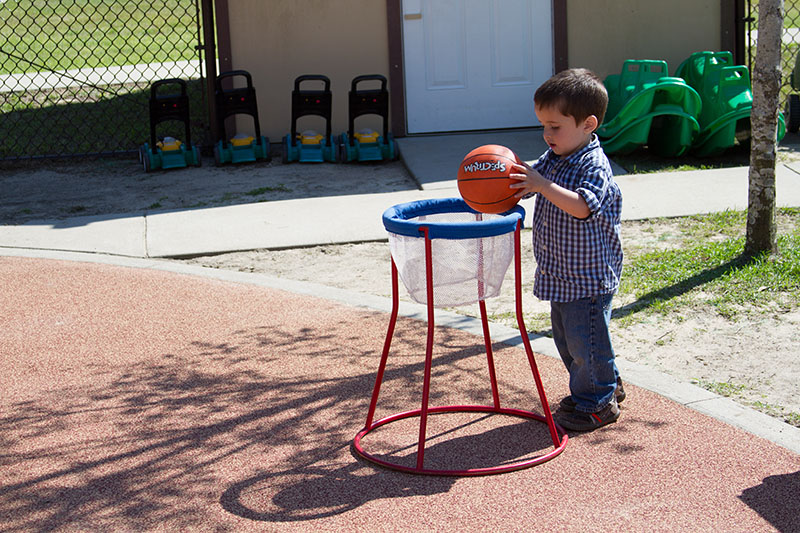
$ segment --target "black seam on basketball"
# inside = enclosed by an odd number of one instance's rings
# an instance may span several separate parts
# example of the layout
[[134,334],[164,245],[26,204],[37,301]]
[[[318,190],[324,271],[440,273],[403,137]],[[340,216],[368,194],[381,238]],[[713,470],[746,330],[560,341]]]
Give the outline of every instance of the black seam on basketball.
[[504,198],[490,202],[483,202],[467,198],[462,195],[462,198],[466,201],[480,205],[491,205],[504,202],[510,199],[514,196],[515,193],[512,193],[512,194]]
[[[481,156],[488,156],[506,159],[510,161],[515,161],[507,156],[500,154],[499,154],[492,152],[486,152],[484,153],[480,153],[472,155],[469,156],[469,160],[470,159]],[[467,159],[466,157],[465,160]]]
[[511,179],[507,176],[503,175],[501,176],[493,176],[475,177],[471,177],[467,178],[463,177],[458,181],[462,182],[477,181],[491,180],[495,180],[504,179],[502,180]]

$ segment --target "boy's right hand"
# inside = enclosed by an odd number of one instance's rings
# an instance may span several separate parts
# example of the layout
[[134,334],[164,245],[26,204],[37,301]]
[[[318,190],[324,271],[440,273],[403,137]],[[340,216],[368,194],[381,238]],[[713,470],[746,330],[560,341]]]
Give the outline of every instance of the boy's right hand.
[[516,198],[521,198],[528,195],[532,195],[541,191],[547,181],[540,173],[532,168],[526,163],[522,162],[521,164],[513,164],[512,171],[508,178],[518,181],[509,185],[510,189],[518,189],[514,196]]

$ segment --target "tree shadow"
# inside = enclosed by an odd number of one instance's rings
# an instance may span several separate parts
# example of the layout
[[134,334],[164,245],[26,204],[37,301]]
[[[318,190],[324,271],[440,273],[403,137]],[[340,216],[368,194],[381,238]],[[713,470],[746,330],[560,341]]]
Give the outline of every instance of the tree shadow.
[[[0,418],[0,511],[8,531],[49,531],[66,527],[153,529],[157,527],[179,530],[206,526],[208,501],[216,501],[237,515],[283,521],[340,513],[371,499],[446,491],[452,480],[422,480],[413,476],[386,476],[384,471],[354,460],[348,446],[364,423],[377,367],[375,347],[352,343],[347,334],[354,324],[344,322],[323,327],[265,327],[232,332],[225,343],[197,340],[179,350],[141,362],[125,362],[125,354],[106,354],[116,364],[98,363],[82,368],[88,380],[55,380],[52,389],[17,403],[5,403]],[[399,322],[385,379],[380,408],[391,412],[411,401],[418,402],[424,360],[424,336],[420,338],[418,324],[408,327]],[[437,330],[437,343],[444,348],[435,356],[435,383],[430,402],[446,401],[450,386],[485,380],[485,362],[472,365],[465,362],[484,351],[442,327]],[[268,510],[251,503],[252,490],[265,483],[277,486]],[[301,492],[315,490],[317,502],[302,502]],[[384,317],[365,313],[365,320],[382,321]],[[486,392],[467,394],[490,398],[488,386]]]
[[692,276],[671,285],[652,291],[641,296],[635,301],[612,310],[612,318],[622,318],[636,313],[661,302],[665,302],[689,292],[713,280],[754,262],[754,258],[749,256],[741,255],[716,267],[704,270]]
[[739,498],[773,526],[776,530],[786,533],[800,531],[800,475],[800,471],[791,473],[769,476],[764,479],[761,484],[744,490]]
[[[273,522],[307,521],[343,513],[375,500],[446,493],[455,483],[457,478],[452,476],[423,476],[388,470],[356,457],[354,462],[325,464],[325,456],[321,456],[317,462],[278,472],[265,472],[233,484],[222,495],[220,503],[229,512],[251,520]],[[535,457],[553,448],[546,425],[524,421],[449,439],[449,431],[430,435],[425,451],[425,468],[447,470],[478,467],[501,466]],[[392,452],[413,451],[406,458],[415,458],[416,448],[415,444]],[[397,457],[381,457],[392,461]],[[490,417],[483,416],[478,423]]]
[[386,471],[363,463],[354,458],[352,462],[345,464],[310,464],[275,472],[264,472],[235,483],[226,489],[220,499],[220,504],[227,512],[250,520],[268,522],[283,522],[306,521],[342,514],[374,500],[436,494],[447,492],[455,482],[455,478],[437,477],[433,478],[395,472],[390,474]]

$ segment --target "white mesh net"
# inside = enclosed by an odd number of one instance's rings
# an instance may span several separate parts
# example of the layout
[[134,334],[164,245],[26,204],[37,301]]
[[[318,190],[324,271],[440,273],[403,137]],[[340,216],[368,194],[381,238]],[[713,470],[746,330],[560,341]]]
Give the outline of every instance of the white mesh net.
[[[514,256],[514,232],[497,236],[463,239],[447,239],[439,238],[431,240],[434,307],[450,307],[470,304],[499,295],[505,274]],[[425,249],[425,238],[405,236],[389,232],[390,251],[398,270],[399,276],[414,301],[427,304]],[[422,216],[411,219],[422,222],[473,222],[477,219],[475,214],[454,212]],[[482,214],[484,221],[501,215]]]

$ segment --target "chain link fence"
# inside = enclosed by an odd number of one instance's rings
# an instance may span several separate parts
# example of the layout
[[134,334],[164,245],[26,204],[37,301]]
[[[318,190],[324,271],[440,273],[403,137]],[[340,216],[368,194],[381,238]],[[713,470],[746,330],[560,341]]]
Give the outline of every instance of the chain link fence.
[[[793,82],[792,74],[796,67],[800,50],[800,0],[785,0],[784,5],[785,11],[782,38],[782,56],[781,60],[782,82],[780,97],[780,103],[782,110],[787,107],[789,95],[800,92],[800,77]],[[757,24],[758,20],[758,0],[746,0],[746,11],[748,15],[745,20],[747,24],[745,38],[747,53],[746,58],[748,68],[752,74],[754,66],[758,36]]]
[[[203,143],[208,134],[201,54],[202,44],[200,0],[163,0],[155,3],[132,0],[5,0],[0,7],[0,159],[27,159],[50,156],[93,155],[132,152],[149,139],[149,90],[151,82],[161,79],[178,78],[186,80],[190,104],[193,142]],[[184,124],[165,123],[162,134],[183,137]]]
[[[186,80],[190,102],[192,137],[196,144],[211,144],[206,108],[205,84],[203,78],[201,11],[199,0],[163,0],[157,3],[131,0],[0,0],[0,160],[28,159],[51,156],[88,155],[135,152],[143,142],[149,141],[149,88],[152,81],[176,77]],[[795,68],[800,50],[800,0],[786,0],[783,39],[781,106],[785,107],[790,95],[800,91],[793,86],[791,74]],[[752,72],[757,40],[758,0],[746,0],[745,34],[748,66]],[[159,136],[183,136],[183,124],[159,124]]]

